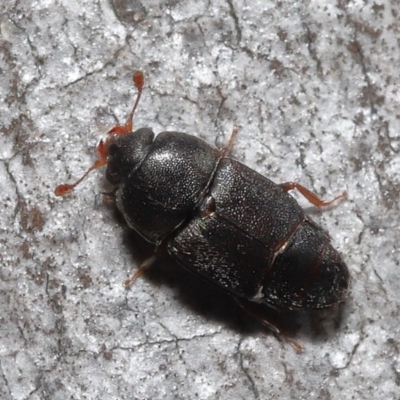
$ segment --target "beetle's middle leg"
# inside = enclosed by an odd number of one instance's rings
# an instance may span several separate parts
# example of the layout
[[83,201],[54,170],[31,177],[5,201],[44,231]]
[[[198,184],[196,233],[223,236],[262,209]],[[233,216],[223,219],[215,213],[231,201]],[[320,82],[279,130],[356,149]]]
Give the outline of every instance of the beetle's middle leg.
[[146,269],[147,269],[151,266],[160,258],[165,255],[166,249],[166,244],[162,243],[156,247],[154,252],[152,256],[149,257],[141,263],[138,270],[134,271],[130,277],[124,281],[124,285],[127,289],[128,288],[133,284],[135,280],[141,276],[142,276]]
[[334,198],[334,199],[329,201],[325,201],[320,198],[315,194],[303,186],[295,182],[287,182],[278,185],[285,191],[289,191],[295,189],[297,189],[309,202],[318,207],[324,207],[329,206],[341,198],[346,197],[347,193],[345,191],[339,195]]
[[221,156],[222,158],[227,156],[231,151],[233,147],[234,142],[238,132],[238,127],[235,126],[233,129],[227,144],[225,146],[221,151]]

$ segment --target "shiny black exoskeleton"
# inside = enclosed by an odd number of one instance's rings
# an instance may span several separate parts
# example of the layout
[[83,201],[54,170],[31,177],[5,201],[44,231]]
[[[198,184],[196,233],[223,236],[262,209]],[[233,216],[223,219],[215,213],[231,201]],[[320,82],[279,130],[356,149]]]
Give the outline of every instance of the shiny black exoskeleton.
[[[111,129],[109,138],[97,147],[99,158],[81,179],[71,185],[61,185],[56,188],[56,195],[66,194],[76,186],[91,170],[107,164],[106,179],[116,187],[116,201],[129,226],[158,248],[166,248],[170,255],[187,269],[228,291],[253,315],[260,315],[250,306],[259,303],[280,310],[287,310],[329,307],[343,300],[348,288],[349,276],[348,270],[339,254],[331,245],[329,235],[309,218],[288,191],[297,188],[309,201],[318,206],[327,206],[342,195],[329,202],[324,202],[301,185],[291,182],[278,185],[237,161],[227,157],[228,149],[220,150],[191,135],[175,132],[162,132],[156,138],[150,129],[145,128],[132,132],[132,118],[142,93],[143,74],[139,72],[134,75],[134,81],[140,92],[126,124]],[[131,283],[156,257],[152,257],[142,265],[138,272],[127,282]]]
[[156,138],[150,129],[145,128],[115,138],[109,146],[106,177],[109,182],[119,187],[116,193],[117,205],[129,225],[148,241],[157,245],[166,242],[169,254],[185,267],[206,279],[224,288],[235,296],[266,304],[278,309],[319,308],[329,307],[341,300],[348,286],[348,270],[338,253],[331,245],[329,235],[309,218],[295,200],[281,187],[235,160],[221,156],[221,152],[200,139],[187,134],[175,132],[162,132]]

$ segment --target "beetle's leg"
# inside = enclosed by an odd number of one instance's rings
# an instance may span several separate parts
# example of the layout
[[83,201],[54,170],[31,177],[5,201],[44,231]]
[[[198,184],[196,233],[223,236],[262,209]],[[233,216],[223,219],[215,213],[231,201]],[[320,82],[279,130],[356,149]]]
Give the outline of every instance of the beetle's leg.
[[103,202],[108,205],[115,205],[116,201],[116,197],[117,187],[110,192],[104,192],[102,193],[103,197]]
[[227,144],[226,145],[221,151],[221,157],[226,157],[231,151],[233,147],[234,142],[238,132],[238,127],[235,126],[233,129]]
[[159,258],[165,254],[166,246],[162,243],[158,246],[157,246],[155,250],[153,255],[143,261],[138,270],[134,271],[134,272],[128,279],[124,281],[124,286],[127,288],[133,284],[136,279],[143,275],[144,271],[154,264]]
[[134,272],[128,279],[124,281],[124,286],[127,288],[132,285],[134,281],[142,275],[146,269],[150,267],[157,259],[156,255],[154,253],[152,256],[148,258],[140,265],[139,269]]
[[275,334],[281,334],[281,329],[278,328],[277,325],[272,322],[272,318],[268,318],[265,313],[261,312],[260,307],[258,304],[248,300],[242,298],[234,297],[236,301],[246,312],[266,326]]
[[303,186],[295,182],[287,182],[278,185],[284,190],[287,191],[297,189],[309,202],[318,207],[324,207],[329,206],[341,198],[346,197],[347,193],[345,191],[339,195],[334,198],[334,199],[329,201],[325,201],[321,199],[315,194]]
[[282,326],[282,322],[278,322],[278,311],[275,311],[259,304],[243,298],[234,297],[237,302],[245,311],[264,325],[275,334],[278,338],[282,338],[289,343],[294,347],[296,351],[300,352],[304,349],[299,343],[288,337],[285,327]]

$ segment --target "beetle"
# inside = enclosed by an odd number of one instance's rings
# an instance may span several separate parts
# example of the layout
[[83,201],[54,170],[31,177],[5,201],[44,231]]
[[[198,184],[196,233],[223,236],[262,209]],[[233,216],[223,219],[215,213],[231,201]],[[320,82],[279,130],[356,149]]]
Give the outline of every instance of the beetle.
[[300,184],[293,182],[277,184],[230,157],[229,153],[237,131],[235,127],[227,145],[221,150],[192,135],[178,132],[163,132],[155,136],[151,129],[143,128],[133,131],[133,117],[141,96],[144,84],[143,72],[135,72],[133,79],[138,91],[135,103],[125,125],[119,125],[110,130],[107,139],[97,146],[98,158],[82,177],[73,184],[64,184],[57,187],[54,193],[59,196],[68,193],[86,177],[89,172],[106,164],[106,178],[115,188],[116,204],[130,227],[155,246],[155,251],[125,283],[129,285],[153,263],[163,248],[180,264],[197,275],[225,289],[251,314],[278,332],[277,328],[258,312],[260,304],[279,311],[328,308],[345,299],[349,284],[349,271],[341,256],[332,246],[329,234],[315,223],[288,192],[296,188],[314,206],[325,207],[346,195],[343,193],[330,201],[324,201]]

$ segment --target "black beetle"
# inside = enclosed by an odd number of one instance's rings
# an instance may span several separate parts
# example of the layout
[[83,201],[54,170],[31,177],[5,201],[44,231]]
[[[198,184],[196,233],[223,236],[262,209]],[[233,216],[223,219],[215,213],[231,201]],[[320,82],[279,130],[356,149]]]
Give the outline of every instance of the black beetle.
[[143,74],[137,71],[133,77],[139,94],[125,126],[117,126],[110,131],[108,139],[97,147],[99,158],[80,180],[71,185],[60,185],[56,190],[56,195],[62,195],[70,191],[94,168],[107,164],[106,179],[116,187],[116,201],[129,226],[139,233],[143,238],[157,246],[154,256],[144,262],[138,271],[126,283],[130,283],[154,261],[158,249],[166,248],[169,254],[187,269],[228,291],[248,311],[268,324],[252,305],[263,304],[277,310],[316,309],[329,307],[343,300],[348,288],[349,276],[348,269],[339,254],[331,245],[329,235],[308,217],[288,191],[296,188],[315,206],[328,206],[345,193],[328,202],[321,201],[316,195],[297,183],[276,184],[237,161],[227,157],[236,132],[235,128],[227,147],[221,151],[196,137],[178,132],[162,132],[155,139],[153,131],[145,127],[132,133],[132,119],[141,95],[144,81]]

